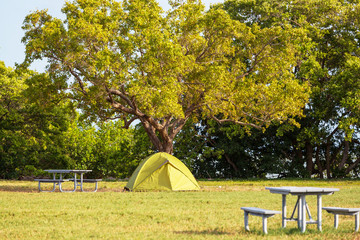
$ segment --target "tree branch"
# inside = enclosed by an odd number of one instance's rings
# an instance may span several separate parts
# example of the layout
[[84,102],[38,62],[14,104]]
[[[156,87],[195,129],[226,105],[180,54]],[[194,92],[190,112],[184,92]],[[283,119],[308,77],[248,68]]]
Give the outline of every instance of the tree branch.
[[248,123],[235,120],[229,119],[218,119],[217,117],[213,116],[210,117],[216,121],[221,124],[227,122],[229,122],[245,126],[249,126],[259,129],[261,129],[261,126],[251,123]]
[[258,63],[262,61],[266,56],[266,55],[259,59],[258,58],[259,55],[264,51],[267,46],[271,45],[271,42],[278,38],[279,37],[273,37],[261,48],[259,52],[254,55],[254,59],[255,59],[250,69],[243,74],[239,76],[236,77],[236,79],[240,79],[248,75],[254,70]]
[[357,160],[346,169],[346,174],[350,173],[360,162],[360,157],[358,157]]
[[87,95],[87,93],[85,89],[84,88],[84,84],[81,78],[69,67],[68,68],[70,73],[74,76],[78,83],[80,87],[81,92],[85,95]]
[[116,95],[123,99],[129,106],[135,110],[136,110],[136,109],[133,103],[128,97],[129,96],[127,96],[120,91],[115,89],[107,89],[108,93]]
[[125,116],[123,119],[124,123],[124,128],[127,129],[128,129],[133,122],[138,119],[140,119],[136,116],[134,116],[129,120],[127,120]]
[[344,143],[345,147],[344,145],[343,155],[342,159],[338,167],[341,171],[344,167],[346,162],[347,162],[349,155],[349,141],[345,141]]

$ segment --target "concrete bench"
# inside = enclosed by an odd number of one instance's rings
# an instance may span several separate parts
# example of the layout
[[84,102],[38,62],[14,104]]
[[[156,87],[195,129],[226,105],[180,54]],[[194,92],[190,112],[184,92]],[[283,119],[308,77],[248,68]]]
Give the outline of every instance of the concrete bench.
[[[98,188],[98,182],[102,181],[102,179],[83,179],[83,183],[95,183],[95,187],[93,192],[96,192]],[[76,179],[77,183],[78,182],[82,181],[80,179]],[[70,181],[75,181],[75,179],[70,179]],[[82,191],[84,191],[83,188]]]
[[263,225],[263,231],[266,235],[267,233],[267,218],[274,216],[276,214],[281,214],[281,212],[280,211],[270,210],[253,207],[243,207],[240,209],[244,210],[244,219],[245,227],[246,231],[250,231],[248,221],[248,217],[249,213],[251,215],[258,216],[262,217]]
[[323,207],[322,209],[327,211],[329,213],[334,214],[334,228],[337,229],[339,220],[338,219],[338,215],[348,215],[355,216],[355,231],[356,233],[359,229],[359,216],[360,208],[349,208],[331,207]]
[[[69,181],[69,179],[34,179],[34,181],[38,181],[38,188],[40,192],[54,192],[56,187],[56,185],[61,185],[61,183]],[[53,189],[49,191],[47,190],[42,190],[41,187],[41,183],[53,183]]]

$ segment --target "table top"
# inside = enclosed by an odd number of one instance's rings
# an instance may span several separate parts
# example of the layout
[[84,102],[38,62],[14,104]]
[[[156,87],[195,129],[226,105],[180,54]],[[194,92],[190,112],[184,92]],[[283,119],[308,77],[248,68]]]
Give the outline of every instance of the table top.
[[87,173],[93,171],[91,170],[84,170],[68,169],[49,169],[47,170],[43,170],[50,173]]
[[316,194],[320,195],[321,194],[331,194],[340,190],[337,188],[332,188],[312,187],[299,187],[289,186],[285,186],[283,187],[264,187],[272,193],[285,194],[294,194],[292,195],[301,194]]

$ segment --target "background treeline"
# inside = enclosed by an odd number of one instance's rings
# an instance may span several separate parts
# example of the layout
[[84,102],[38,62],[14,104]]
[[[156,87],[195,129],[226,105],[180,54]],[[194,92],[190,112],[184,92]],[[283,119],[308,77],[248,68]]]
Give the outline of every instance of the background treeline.
[[[123,124],[119,121],[100,122],[96,124],[90,123],[74,107],[70,101],[66,101],[54,91],[52,92],[49,78],[46,74],[20,73],[0,63],[1,98],[0,139],[0,177],[8,179],[32,177],[44,174],[43,169],[56,168],[76,168],[93,169],[92,176],[99,177],[128,178],[141,160],[155,151],[140,123],[127,129],[122,128]],[[238,178],[265,177],[269,174],[280,177],[352,177],[359,176],[358,154],[359,150],[359,134],[354,133],[351,140],[346,141],[345,133],[339,129],[332,129],[331,139],[318,123],[319,119],[307,117],[299,120],[302,125],[301,128],[285,126],[271,126],[264,132],[260,130],[245,130],[240,126],[232,124],[222,125],[210,120],[194,124],[190,121],[176,139],[174,155],[181,159],[198,178]],[[344,160],[344,154],[347,158],[341,169],[339,164]],[[325,158],[329,155],[333,157],[330,162]],[[307,165],[312,157],[311,169]],[[330,175],[326,174],[329,163]],[[309,136],[310,131],[318,133]]]
[[[296,29],[305,33],[308,40],[301,62],[294,69],[294,73],[298,79],[308,83],[311,88],[310,99],[304,110],[304,116],[298,119],[299,127],[286,124],[270,124],[266,131],[246,129],[232,124],[221,125],[209,120],[189,122],[174,141],[174,155],[184,161],[198,178],[233,178],[266,177],[268,173],[281,177],[312,177],[325,178],[358,177],[360,173],[360,136],[359,132],[360,106],[360,7],[358,1],[320,0],[299,1],[243,0],[232,0],[216,7],[225,9],[231,17],[245,23],[255,29],[278,28]],[[93,176],[122,178],[130,176],[140,160],[154,151],[142,127],[135,124],[128,129],[121,128],[121,122],[100,122],[96,124],[86,121],[87,117],[76,111],[76,105],[57,91],[61,87],[53,85],[50,75],[10,69],[0,62],[0,178],[19,178],[43,173],[40,169],[55,168],[83,168],[94,169]]]

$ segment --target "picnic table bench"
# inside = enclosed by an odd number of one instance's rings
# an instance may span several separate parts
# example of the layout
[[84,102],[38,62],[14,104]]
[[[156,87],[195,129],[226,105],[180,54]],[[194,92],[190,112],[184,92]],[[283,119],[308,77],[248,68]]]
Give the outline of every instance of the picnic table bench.
[[276,214],[281,214],[281,212],[280,211],[270,210],[253,207],[243,207],[240,209],[244,210],[244,217],[245,229],[246,231],[250,231],[248,221],[248,215],[250,214],[256,216],[260,216],[262,217],[263,227],[263,231],[266,235],[267,233],[267,218],[274,216]]
[[[69,181],[68,179],[34,179],[34,181],[38,181],[38,188],[40,192],[54,192],[56,188],[56,185],[59,185],[60,188],[61,184],[61,183]],[[43,190],[41,189],[41,185],[42,181],[44,183],[53,183],[53,189],[51,190]]]
[[356,233],[359,229],[359,216],[360,208],[351,208],[333,207],[323,207],[322,209],[327,211],[329,213],[334,214],[334,228],[337,229],[339,220],[338,219],[338,215],[350,215],[355,216],[355,231]]

